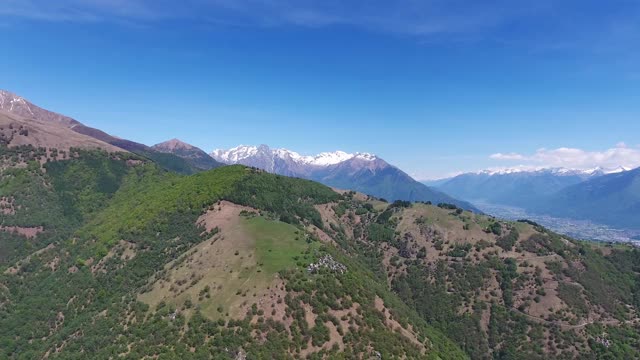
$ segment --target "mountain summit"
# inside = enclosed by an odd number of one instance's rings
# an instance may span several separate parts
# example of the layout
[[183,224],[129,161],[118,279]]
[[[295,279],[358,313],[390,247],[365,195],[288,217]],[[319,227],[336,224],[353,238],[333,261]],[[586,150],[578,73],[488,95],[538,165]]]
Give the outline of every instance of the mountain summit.
[[184,142],[176,138],[174,138],[152,146],[152,147],[158,150],[163,150],[169,152],[179,150],[191,150],[197,148],[190,144]]
[[296,152],[281,148],[277,149],[272,149],[268,146],[263,144],[258,146],[250,146],[242,145],[226,150],[216,149],[210,155],[218,161],[230,164],[240,163],[245,165],[257,167],[271,172],[286,175],[300,175],[300,173],[307,173],[315,168],[330,166],[354,159],[358,159],[368,161],[374,161],[380,159],[373,154],[363,153],[347,153],[342,151],[324,152],[311,156],[303,156]]
[[58,123],[70,128],[81,124],[80,122],[69,117],[46,110],[33,104],[24,98],[5,90],[0,90],[0,110],[27,118],[36,119],[41,121]]
[[[54,141],[50,139],[44,141],[41,136],[38,143],[32,143],[31,145],[38,146],[43,144],[54,143],[59,146],[86,147],[85,144],[94,144],[88,147],[97,146],[112,151],[113,149],[124,150],[146,157],[154,161],[164,168],[181,173],[190,174],[201,169],[186,159],[171,153],[158,151],[146,145],[111,135],[101,130],[87,126],[79,121],[67,116],[44,109],[13,93],[5,90],[0,90],[0,110],[8,114],[13,118],[19,117],[27,121],[30,126],[43,125],[49,128],[55,127],[55,130],[40,131],[43,133],[59,133],[63,132],[68,134],[65,141]],[[86,136],[100,141],[87,141]],[[86,137],[78,137],[75,133],[85,135]],[[75,141],[70,139],[85,139]]]
[[304,156],[294,151],[283,149],[271,149],[268,145],[252,146],[241,145],[227,150],[216,150],[211,153],[212,157],[218,161],[228,164],[242,164],[263,169],[269,172],[287,176],[300,177],[320,182],[337,188],[354,190],[389,200],[428,201],[435,203],[451,203],[464,208],[478,211],[471,204],[458,200],[418,182],[401,170],[375,155],[367,153],[349,153],[341,151],[325,152],[316,155]]
[[223,164],[215,160],[201,149],[175,138],[152,146],[151,149],[163,153],[172,154],[184,159],[191,164],[198,170],[209,170],[223,165]]

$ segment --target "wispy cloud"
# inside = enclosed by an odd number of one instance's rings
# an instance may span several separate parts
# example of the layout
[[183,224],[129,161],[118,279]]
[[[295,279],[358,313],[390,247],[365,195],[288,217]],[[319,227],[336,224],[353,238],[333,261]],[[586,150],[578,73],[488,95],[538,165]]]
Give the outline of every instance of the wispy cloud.
[[541,15],[553,8],[554,1],[496,0],[485,1],[453,0],[406,0],[392,1],[358,0],[210,0],[4,0],[0,9],[0,16],[53,21],[106,21],[118,19],[149,21],[171,18],[187,18],[201,21],[228,22],[231,17],[235,22],[263,26],[292,25],[313,27],[335,25],[344,25],[381,31],[420,35],[485,31],[513,23],[523,17]]
[[269,27],[288,26],[311,27],[345,26],[377,32],[416,36],[427,42],[440,39],[487,40],[500,43],[506,46],[523,46],[536,51],[574,51],[578,48],[596,52],[633,52],[640,37],[640,3],[631,1],[618,2],[606,5],[594,0],[574,1],[539,0],[535,1],[521,0],[403,0],[393,1],[371,0],[105,0],[2,0],[0,7],[0,20],[21,21],[95,22],[142,23],[149,26],[164,20],[187,20],[193,23],[212,24],[219,26],[248,26]]
[[499,153],[493,154],[489,157],[492,159],[499,160],[522,160],[526,158],[522,155],[517,153]]
[[143,0],[59,0],[55,1],[43,0],[3,0],[0,10],[0,17],[11,19],[24,19],[40,21],[61,22],[100,22],[128,20],[153,21],[181,16],[191,16],[188,12],[180,10],[177,2],[164,0],[151,1]]
[[[638,51],[635,46],[640,38],[640,3],[628,1],[605,5],[595,0],[573,1],[539,0],[535,1],[521,0],[404,0],[392,1],[370,0],[102,0],[2,0],[0,7],[0,20],[18,21],[22,20],[70,22],[108,22],[149,25],[165,20],[187,20],[191,23],[220,26],[244,26],[270,27],[293,26],[312,28],[336,26],[351,27],[375,32],[414,36],[425,42],[444,40],[478,41],[483,40],[500,43],[506,46],[523,46],[535,51],[551,51],[555,52],[585,50],[595,53],[615,53],[617,59],[626,59],[635,65]],[[633,52],[633,57],[619,55]]]
[[490,156],[491,159],[503,162],[511,162],[516,161],[520,163],[519,166],[540,168],[541,167],[562,167],[578,169],[585,169],[597,167],[610,168],[621,166],[628,168],[640,167],[640,147],[630,147],[623,143],[619,143],[615,147],[601,151],[587,151],[582,149],[563,147],[555,149],[539,149],[535,153],[528,155],[516,153],[497,153]]

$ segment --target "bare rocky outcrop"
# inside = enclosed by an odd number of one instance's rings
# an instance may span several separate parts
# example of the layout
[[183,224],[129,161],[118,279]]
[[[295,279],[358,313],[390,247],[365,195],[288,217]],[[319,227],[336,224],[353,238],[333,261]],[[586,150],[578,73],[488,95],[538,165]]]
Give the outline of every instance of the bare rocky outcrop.
[[0,139],[10,147],[24,145],[28,145],[50,149],[64,150],[68,151],[72,147],[76,148],[101,149],[111,152],[121,151],[125,150],[97,139],[78,133],[60,123],[43,121],[35,119],[26,118],[16,114],[10,113],[0,110]]
[[347,272],[347,267],[341,263],[337,262],[331,255],[327,254],[319,258],[317,262],[310,264],[307,268],[308,273],[316,273],[322,269],[326,269],[334,273],[343,274]]

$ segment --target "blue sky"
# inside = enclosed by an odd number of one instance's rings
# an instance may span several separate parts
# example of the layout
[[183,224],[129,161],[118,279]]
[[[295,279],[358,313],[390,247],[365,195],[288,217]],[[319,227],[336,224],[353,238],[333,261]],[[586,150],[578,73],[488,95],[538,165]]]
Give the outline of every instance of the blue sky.
[[24,96],[39,105],[70,116],[115,135],[150,144],[176,137],[209,151],[244,144],[264,144],[292,149],[304,154],[335,150],[373,152],[418,178],[435,178],[462,171],[505,166],[640,166],[640,1],[506,1],[387,1],[147,0],[3,0],[0,9],[0,28],[4,32],[0,70],[0,87]]

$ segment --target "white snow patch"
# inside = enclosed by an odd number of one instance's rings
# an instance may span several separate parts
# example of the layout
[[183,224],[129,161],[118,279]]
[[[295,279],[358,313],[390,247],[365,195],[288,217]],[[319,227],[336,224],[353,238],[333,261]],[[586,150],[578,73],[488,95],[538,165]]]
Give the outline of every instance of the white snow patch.
[[631,168],[620,166],[613,168],[608,168],[598,167],[586,169],[563,168],[563,167],[554,168],[526,166],[522,166],[506,168],[491,168],[474,172],[476,174],[480,174],[492,176],[495,175],[503,175],[519,173],[528,173],[532,174],[537,173],[546,173],[560,176],[581,175],[585,175],[589,176],[594,175],[602,175],[622,172],[631,170]]
[[299,164],[317,166],[323,167],[338,164],[355,158],[368,161],[372,161],[378,159],[376,155],[365,153],[348,153],[343,151],[325,152],[310,156],[305,156],[293,151],[281,148],[272,150],[265,146],[258,147],[254,146],[241,145],[227,150],[217,149],[212,152],[211,156],[220,161],[227,163],[236,163],[240,161],[257,155],[262,151],[262,155],[268,156],[273,159],[278,158],[292,161]]

